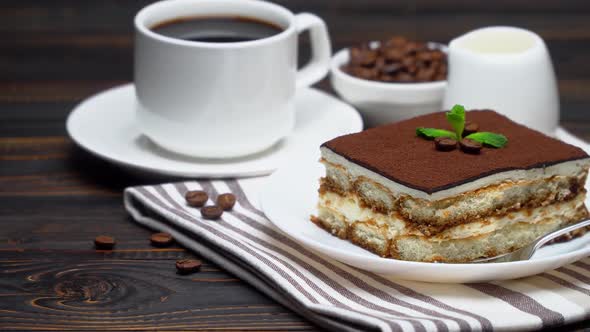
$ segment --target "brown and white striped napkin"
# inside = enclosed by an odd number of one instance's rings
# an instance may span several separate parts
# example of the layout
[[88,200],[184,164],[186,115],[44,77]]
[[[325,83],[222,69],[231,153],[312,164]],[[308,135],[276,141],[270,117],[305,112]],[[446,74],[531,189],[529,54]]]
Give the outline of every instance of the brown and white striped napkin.
[[[169,232],[183,245],[197,252],[318,325],[337,331],[419,331],[530,330],[552,327],[590,318],[590,259],[586,259],[554,271],[519,280],[476,284],[432,284],[398,280],[357,269],[316,253],[295,242],[278,231],[259,209],[258,195],[266,178],[252,178],[236,180],[187,182],[129,188],[125,190],[125,206],[137,222],[159,231]],[[213,200],[218,193],[233,192],[239,200],[232,211],[224,213],[221,220],[215,221],[201,219],[199,210],[186,206],[184,196],[186,190],[205,189]]]

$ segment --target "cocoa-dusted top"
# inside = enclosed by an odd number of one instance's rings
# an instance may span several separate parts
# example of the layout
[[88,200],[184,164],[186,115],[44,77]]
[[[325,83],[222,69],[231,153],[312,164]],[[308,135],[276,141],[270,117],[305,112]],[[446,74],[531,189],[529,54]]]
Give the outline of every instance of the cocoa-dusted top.
[[505,135],[508,139],[507,145],[500,149],[484,147],[478,155],[463,153],[458,149],[448,152],[437,151],[432,141],[416,136],[416,127],[428,127],[452,130],[445,118],[445,112],[438,112],[336,138],[321,145],[351,161],[405,186],[423,191],[429,194],[463,184],[492,174],[510,170],[540,168],[567,161],[589,157],[582,149],[562,142],[509,120],[508,118],[493,111],[466,111],[466,121],[478,123],[480,131],[488,131]]

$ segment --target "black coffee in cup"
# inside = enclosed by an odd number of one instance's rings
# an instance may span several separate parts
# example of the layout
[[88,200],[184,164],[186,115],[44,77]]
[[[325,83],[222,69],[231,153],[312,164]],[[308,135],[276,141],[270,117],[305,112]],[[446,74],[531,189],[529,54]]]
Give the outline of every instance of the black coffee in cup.
[[276,24],[253,18],[238,16],[218,16],[214,17],[192,17],[178,18],[171,20],[162,22],[151,27],[151,30],[164,36],[191,41],[219,43],[239,42],[250,41],[270,37],[283,31],[283,29]]

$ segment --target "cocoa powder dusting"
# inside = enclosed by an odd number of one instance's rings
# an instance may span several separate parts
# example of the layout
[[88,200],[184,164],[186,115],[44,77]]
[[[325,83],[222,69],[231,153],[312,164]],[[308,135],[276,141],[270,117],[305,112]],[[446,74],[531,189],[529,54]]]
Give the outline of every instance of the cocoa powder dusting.
[[589,158],[587,154],[579,148],[565,143],[512,121],[506,117],[490,110],[481,111],[467,111],[466,116],[468,121],[477,122],[480,131],[489,131],[505,135],[508,139],[508,144],[502,148],[485,148],[477,155],[464,153],[458,149],[443,153],[436,152],[433,142],[416,136],[415,131],[417,127],[431,127],[451,130],[443,112],[434,113],[336,138],[321,145],[351,161],[404,185],[430,194],[478,179],[492,174],[510,170],[540,168],[567,161]]

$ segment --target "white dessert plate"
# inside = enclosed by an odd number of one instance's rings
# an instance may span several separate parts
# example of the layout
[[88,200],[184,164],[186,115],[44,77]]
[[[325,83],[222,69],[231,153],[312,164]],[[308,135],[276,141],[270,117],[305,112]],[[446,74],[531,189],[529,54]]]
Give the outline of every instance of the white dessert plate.
[[82,148],[99,157],[119,165],[152,173],[184,177],[205,177],[212,178],[254,176],[269,174],[278,168],[280,164],[296,151],[315,148],[324,141],[345,134],[360,131],[362,127],[362,121],[357,111],[347,104],[328,94],[309,88],[298,91],[295,98],[296,114],[296,126],[292,134],[267,150],[247,157],[228,159],[214,159],[192,158],[176,154],[163,149],[153,143],[141,133],[135,122],[135,90],[133,84],[127,84],[100,93],[87,99],[78,105],[69,115],[66,127],[71,138]]
[[[316,212],[318,180],[324,173],[324,167],[318,163],[319,152],[309,153],[305,156],[299,156],[301,162],[288,167],[282,168],[270,176],[268,182],[261,195],[261,201],[265,214],[279,229],[295,240],[314,250],[344,263],[366,270],[402,279],[431,282],[463,283],[513,279],[533,275],[560,267],[590,255],[590,234],[568,242],[547,246],[539,250],[531,260],[518,262],[483,264],[453,264],[412,262],[383,258],[332,235],[310,222],[310,216]],[[590,146],[562,129],[558,129],[556,133],[557,137],[569,143],[579,146],[589,152]],[[587,199],[586,204],[590,203]]]

